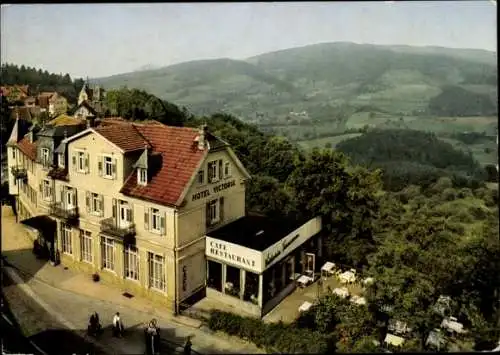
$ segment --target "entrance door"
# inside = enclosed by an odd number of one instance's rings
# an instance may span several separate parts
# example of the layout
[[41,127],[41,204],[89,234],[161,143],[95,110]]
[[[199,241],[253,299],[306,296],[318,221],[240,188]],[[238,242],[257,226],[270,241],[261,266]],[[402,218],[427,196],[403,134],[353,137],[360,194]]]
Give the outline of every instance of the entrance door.
[[131,211],[127,203],[121,202],[119,206],[119,216],[118,221],[119,227],[125,228],[129,226],[131,222]]
[[315,254],[311,253],[306,253],[306,269],[305,271],[306,275],[307,275],[314,278],[315,270]]

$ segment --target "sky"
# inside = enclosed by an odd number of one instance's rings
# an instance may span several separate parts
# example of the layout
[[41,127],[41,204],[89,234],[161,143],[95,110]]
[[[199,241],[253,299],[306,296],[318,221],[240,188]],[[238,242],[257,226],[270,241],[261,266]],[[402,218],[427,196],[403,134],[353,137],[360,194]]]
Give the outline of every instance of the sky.
[[1,62],[30,66],[56,73],[68,73],[73,77],[99,77],[133,71],[148,65],[159,67],[192,60],[222,58],[243,59],[266,52],[318,43],[344,41],[358,43],[381,44],[429,45],[458,48],[474,48],[496,51],[496,2],[485,0],[470,1],[416,1],[344,2],[188,3],[66,4],[1,5]]

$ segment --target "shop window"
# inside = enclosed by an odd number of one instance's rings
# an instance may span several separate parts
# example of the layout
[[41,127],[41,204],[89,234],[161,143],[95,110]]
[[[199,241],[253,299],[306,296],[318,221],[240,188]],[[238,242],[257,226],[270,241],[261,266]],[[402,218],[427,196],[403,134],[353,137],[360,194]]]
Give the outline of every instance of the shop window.
[[225,293],[239,298],[240,290],[240,269],[227,265],[226,268],[226,274]]
[[267,303],[270,300],[275,297],[276,293],[275,276],[275,269],[273,266],[273,268],[266,270],[263,274],[263,304]]
[[222,292],[222,267],[221,263],[209,260],[208,263],[208,275],[207,286],[211,288],[215,289],[220,292]]
[[259,275],[248,271],[246,271],[245,280],[245,288],[244,297],[243,299],[248,302],[251,302],[255,304],[258,304],[259,287]]
[[280,292],[282,291],[285,286],[282,279],[283,275],[283,263],[279,263],[274,266],[275,273],[274,278],[275,291],[275,295]]

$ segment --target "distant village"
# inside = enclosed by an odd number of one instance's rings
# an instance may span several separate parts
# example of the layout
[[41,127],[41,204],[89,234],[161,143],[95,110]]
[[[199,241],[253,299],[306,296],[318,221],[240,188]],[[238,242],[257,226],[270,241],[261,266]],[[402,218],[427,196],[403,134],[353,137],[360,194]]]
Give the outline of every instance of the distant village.
[[75,117],[84,118],[88,116],[102,116],[105,111],[105,90],[97,85],[92,87],[86,82],[78,95],[78,100],[76,105],[71,105],[66,97],[56,91],[46,92],[36,92],[28,85],[22,85],[0,86],[0,96],[8,102],[14,119],[18,118],[30,122],[43,122],[60,116],[69,114]]

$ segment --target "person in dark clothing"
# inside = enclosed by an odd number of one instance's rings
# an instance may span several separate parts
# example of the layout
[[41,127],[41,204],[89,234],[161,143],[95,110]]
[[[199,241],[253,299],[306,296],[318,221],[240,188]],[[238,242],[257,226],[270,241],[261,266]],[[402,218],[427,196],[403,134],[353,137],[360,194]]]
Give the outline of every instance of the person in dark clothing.
[[188,336],[186,342],[184,346],[184,355],[191,355],[191,350],[192,344],[190,340],[190,336]]
[[152,319],[148,325],[145,329],[146,354],[151,355],[159,354],[160,338],[160,330],[157,324],[156,319]]

